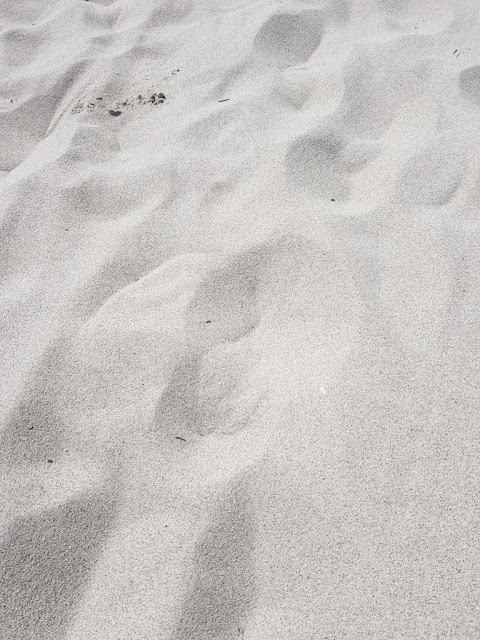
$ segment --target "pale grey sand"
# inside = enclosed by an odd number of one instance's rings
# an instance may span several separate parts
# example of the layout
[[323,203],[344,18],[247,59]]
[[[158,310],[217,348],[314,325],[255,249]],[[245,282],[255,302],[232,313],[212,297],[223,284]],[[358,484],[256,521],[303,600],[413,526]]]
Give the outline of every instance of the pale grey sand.
[[480,636],[480,435],[480,171],[480,4],[469,0],[0,0],[0,640],[477,640]]

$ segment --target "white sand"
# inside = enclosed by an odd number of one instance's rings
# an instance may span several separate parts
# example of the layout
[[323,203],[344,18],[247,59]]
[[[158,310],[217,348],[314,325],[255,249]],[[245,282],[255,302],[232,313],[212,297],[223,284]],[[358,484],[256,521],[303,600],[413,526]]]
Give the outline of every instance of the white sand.
[[480,636],[480,474],[480,2],[467,0],[0,0],[0,345],[1,355],[0,404],[0,640],[478,640]]

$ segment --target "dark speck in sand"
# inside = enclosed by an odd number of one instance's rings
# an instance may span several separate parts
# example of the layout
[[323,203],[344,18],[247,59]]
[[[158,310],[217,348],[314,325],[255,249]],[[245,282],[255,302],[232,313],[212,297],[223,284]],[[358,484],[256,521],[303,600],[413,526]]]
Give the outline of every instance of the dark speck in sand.
[[116,117],[120,116],[122,113],[122,111],[116,110],[109,110],[108,113],[113,116]]
[[213,321],[210,320],[206,320],[206,323],[209,324]]
[[53,463],[53,460],[52,459],[48,459],[47,461],[49,464]]
[[166,100],[166,97],[164,93],[160,92],[160,93],[153,93],[149,99],[149,102],[155,105],[162,103]]

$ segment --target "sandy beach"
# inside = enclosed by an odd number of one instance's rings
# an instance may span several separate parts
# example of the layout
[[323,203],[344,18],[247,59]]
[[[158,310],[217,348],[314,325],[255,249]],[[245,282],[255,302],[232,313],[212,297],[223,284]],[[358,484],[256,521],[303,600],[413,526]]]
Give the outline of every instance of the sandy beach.
[[0,0],[0,640],[478,640],[480,633],[480,3],[469,0]]

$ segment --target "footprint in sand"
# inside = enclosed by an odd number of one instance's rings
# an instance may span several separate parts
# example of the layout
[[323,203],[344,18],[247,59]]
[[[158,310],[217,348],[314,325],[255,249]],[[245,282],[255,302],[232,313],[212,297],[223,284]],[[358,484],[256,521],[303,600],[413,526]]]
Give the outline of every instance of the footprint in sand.
[[252,384],[257,357],[245,339],[259,323],[259,311],[257,301],[257,279],[258,257],[254,252],[247,252],[224,264],[213,267],[198,285],[185,311],[185,335],[189,349],[188,353],[178,364],[171,376],[170,381],[157,406],[154,423],[156,430],[160,433],[176,433],[188,441],[195,434],[203,435],[216,431],[222,433],[231,432],[240,428],[260,401],[260,387]]
[[272,15],[260,28],[254,40],[253,55],[259,58],[263,63],[267,60],[274,66],[284,68],[306,62],[320,45],[323,33],[323,17],[321,12],[313,10],[307,10],[302,12],[294,13],[279,12]]

